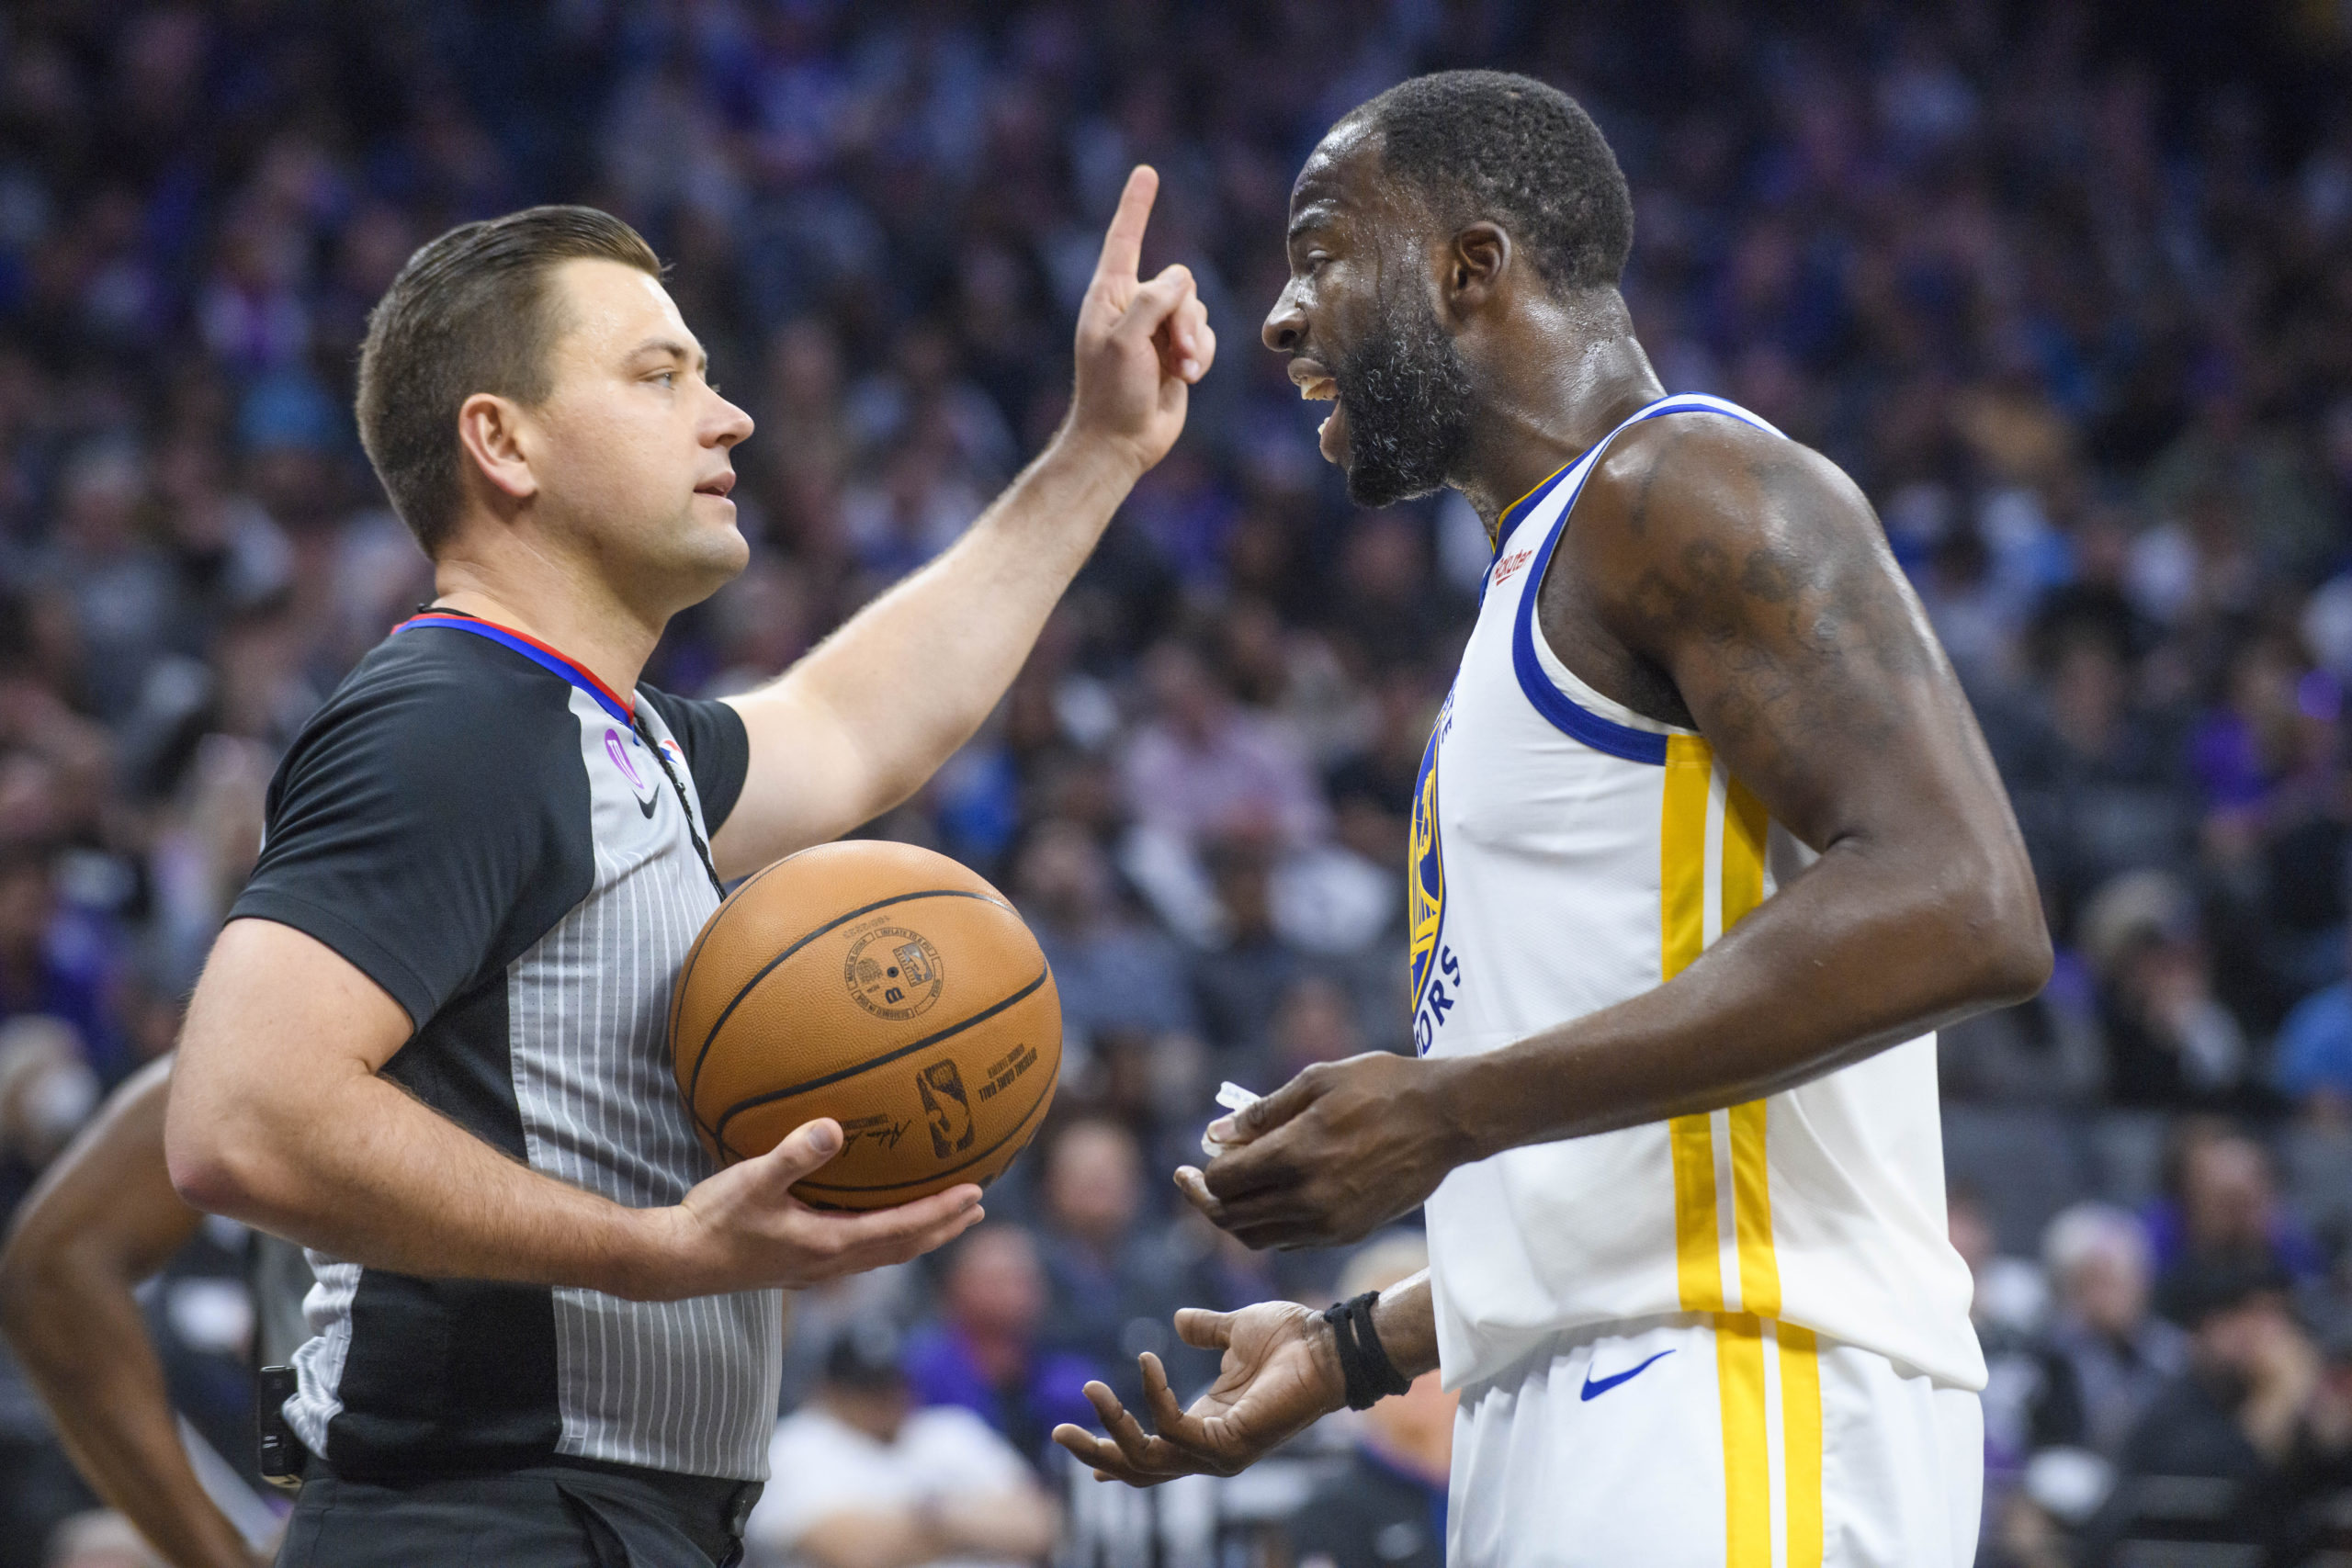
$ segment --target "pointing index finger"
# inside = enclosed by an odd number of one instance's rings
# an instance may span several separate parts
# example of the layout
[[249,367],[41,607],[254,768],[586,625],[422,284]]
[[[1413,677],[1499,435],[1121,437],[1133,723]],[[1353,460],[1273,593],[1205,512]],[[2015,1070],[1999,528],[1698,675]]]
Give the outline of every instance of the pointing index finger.
[[1159,185],[1157,171],[1148,164],[1138,164],[1131,173],[1104,238],[1097,271],[1098,276],[1135,280],[1140,268],[1142,241]]

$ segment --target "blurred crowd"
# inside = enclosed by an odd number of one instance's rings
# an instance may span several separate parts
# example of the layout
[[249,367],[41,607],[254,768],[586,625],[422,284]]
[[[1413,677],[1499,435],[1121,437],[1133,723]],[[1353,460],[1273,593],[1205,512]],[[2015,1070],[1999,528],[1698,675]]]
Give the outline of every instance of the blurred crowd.
[[[1389,1],[848,4],[848,0],[23,2],[0,17],[0,1214],[125,1075],[172,1044],[181,1003],[255,851],[274,760],[340,675],[431,587],[359,454],[348,406],[364,314],[413,248],[452,224],[548,199],[599,204],[649,235],[724,388],[761,425],[738,456],[750,570],[672,628],[649,681],[712,695],[763,680],[959,533],[1062,416],[1071,319],[1120,180],[1140,160],[1163,175],[1145,263],[1190,265],[1225,343],[1183,441],[1126,504],[997,716],[919,797],[869,829],[954,853],[1012,893],[1052,960],[1068,1019],[1063,1110],[951,1255],[798,1299],[779,1452],[823,1452],[853,1524],[777,1495],[763,1551],[819,1562],[1032,1560],[1074,1535],[1044,1434],[1155,1348],[1187,1389],[1214,1367],[1169,1331],[1173,1307],[1331,1297],[1340,1258],[1242,1252],[1175,1203],[1165,1173],[1194,1146],[1222,1078],[1265,1091],[1312,1061],[1406,1049],[1403,866],[1416,769],[1489,560],[1479,522],[1457,498],[1355,512],[1255,326],[1283,283],[1286,189],[1306,151],[1346,108],[1419,69],[1496,63],[1576,93],[1610,134],[1637,197],[1629,301],[1667,387],[1730,396],[1841,462],[1868,492],[1974,702],[2032,850],[2062,957],[2045,997],[1945,1036],[1953,1212],[1991,1359],[1987,1563],[2103,1562],[2128,1540],[2259,1540],[2279,1562],[2352,1520],[2352,990],[2346,982],[2352,840],[2352,21],[2326,5]],[[154,1294],[177,1397],[244,1464],[234,1233],[222,1228]],[[0,1369],[0,1562],[43,1561],[28,1524],[71,1509],[74,1485],[22,1384]],[[1418,1406],[1352,1485],[1400,1487],[1396,1533],[1303,1547],[1310,1561],[1424,1561],[1444,1424]],[[58,1535],[57,1562],[135,1562],[97,1519]]]

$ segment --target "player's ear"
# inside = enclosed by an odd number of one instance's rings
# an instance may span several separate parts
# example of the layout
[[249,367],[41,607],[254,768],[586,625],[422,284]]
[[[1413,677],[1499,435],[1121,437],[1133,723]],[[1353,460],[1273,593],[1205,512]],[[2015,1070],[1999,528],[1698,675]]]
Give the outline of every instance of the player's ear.
[[1458,316],[1473,314],[1485,306],[1493,296],[1510,262],[1513,247],[1510,235],[1499,225],[1483,220],[1469,225],[1454,234],[1446,253],[1446,275],[1442,282],[1444,295]]
[[534,495],[537,487],[527,453],[524,427],[526,417],[523,407],[511,400],[491,393],[474,393],[464,400],[458,413],[458,436],[461,451],[461,467],[468,468],[502,496],[520,501]]

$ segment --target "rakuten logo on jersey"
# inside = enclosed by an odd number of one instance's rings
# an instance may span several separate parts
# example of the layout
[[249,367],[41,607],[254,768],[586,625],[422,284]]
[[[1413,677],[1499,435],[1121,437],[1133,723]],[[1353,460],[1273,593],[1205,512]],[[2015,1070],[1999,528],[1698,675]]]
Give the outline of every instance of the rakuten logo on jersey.
[[1494,570],[1492,577],[1493,585],[1498,586],[1529,563],[1534,552],[1532,547],[1517,552],[1500,561]]

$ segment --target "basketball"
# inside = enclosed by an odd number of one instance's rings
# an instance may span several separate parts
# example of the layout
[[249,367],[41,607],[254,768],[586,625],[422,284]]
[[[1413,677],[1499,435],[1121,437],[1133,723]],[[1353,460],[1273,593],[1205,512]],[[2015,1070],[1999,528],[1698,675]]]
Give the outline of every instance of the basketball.
[[752,875],[711,916],[686,958],[671,1003],[670,1043],[676,1078],[705,1145],[724,1164],[765,1153],[803,1122],[830,1116],[842,1127],[842,1152],[792,1190],[810,1205],[854,1211],[896,1205],[968,1181],[987,1186],[1034,1136],[1054,1096],[1061,1056],[1061,1014],[1054,979],[1034,936],[1002,895],[966,866],[928,850],[894,842],[858,840],[817,845]]

